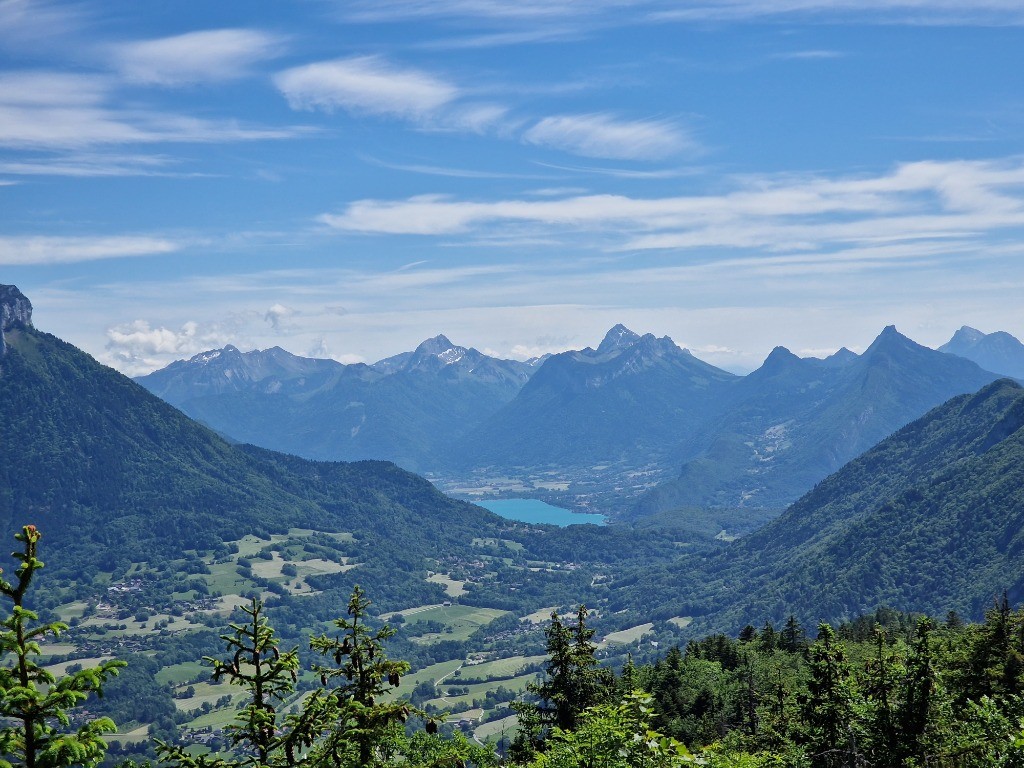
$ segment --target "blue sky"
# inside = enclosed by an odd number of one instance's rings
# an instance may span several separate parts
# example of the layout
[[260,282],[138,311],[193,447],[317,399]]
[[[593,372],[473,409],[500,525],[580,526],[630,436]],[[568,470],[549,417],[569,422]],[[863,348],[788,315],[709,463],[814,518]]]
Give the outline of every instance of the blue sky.
[[37,325],[134,375],[226,343],[369,363],[438,333],[496,355],[519,357],[595,344],[614,322],[672,338],[707,361],[735,370],[751,369],[778,343],[804,355],[863,348],[888,323],[925,344],[940,345],[962,324],[1024,336],[1024,6],[1021,0],[591,0],[580,2],[477,0],[305,0],[301,2],[53,2],[0,0],[0,282],[16,284],[33,300]]

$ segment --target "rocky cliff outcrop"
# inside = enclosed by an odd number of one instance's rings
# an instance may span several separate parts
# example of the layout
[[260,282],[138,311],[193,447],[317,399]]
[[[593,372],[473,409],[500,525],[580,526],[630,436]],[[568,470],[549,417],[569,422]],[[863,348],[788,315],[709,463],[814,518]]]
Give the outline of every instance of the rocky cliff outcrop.
[[0,285],[0,358],[6,353],[6,341],[4,335],[4,331],[8,330],[16,324],[31,326],[32,320],[32,304],[16,286],[10,285]]

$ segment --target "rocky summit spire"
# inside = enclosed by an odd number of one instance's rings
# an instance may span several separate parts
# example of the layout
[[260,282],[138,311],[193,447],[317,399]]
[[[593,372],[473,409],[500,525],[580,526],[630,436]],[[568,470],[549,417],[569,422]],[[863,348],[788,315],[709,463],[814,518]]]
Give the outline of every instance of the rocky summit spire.
[[32,304],[17,287],[12,285],[0,285],[0,357],[6,353],[6,342],[4,336],[4,331],[8,330],[16,323],[31,326],[32,320]]
[[639,341],[641,337],[620,323],[611,328],[607,333],[599,346],[597,351],[603,353],[624,349]]

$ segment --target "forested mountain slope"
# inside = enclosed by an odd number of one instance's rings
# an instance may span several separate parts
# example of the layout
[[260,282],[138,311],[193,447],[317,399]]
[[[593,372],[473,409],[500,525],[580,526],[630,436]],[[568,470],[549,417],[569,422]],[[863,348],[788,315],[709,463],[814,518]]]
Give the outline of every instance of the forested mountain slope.
[[626,583],[623,603],[658,605],[657,612],[666,615],[699,615],[704,626],[735,629],[749,621],[780,620],[792,613],[807,624],[851,617],[880,606],[941,613],[953,608],[976,618],[1005,589],[1013,602],[1024,596],[1024,417],[1024,389],[1010,380],[999,380],[975,394],[955,398],[902,429],[819,484],[774,521],[715,556],[686,558],[666,569],[637,574]]

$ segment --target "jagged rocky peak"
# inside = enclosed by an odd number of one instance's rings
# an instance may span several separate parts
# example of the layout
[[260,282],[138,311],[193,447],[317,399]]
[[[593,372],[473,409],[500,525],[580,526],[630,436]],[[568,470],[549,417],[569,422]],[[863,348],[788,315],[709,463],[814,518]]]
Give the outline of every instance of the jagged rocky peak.
[[456,347],[444,334],[440,334],[432,338],[427,339],[418,345],[414,352],[419,354],[442,355]]
[[897,350],[917,349],[921,346],[898,331],[894,325],[887,325],[871,344],[865,352],[864,357],[869,358],[874,355],[883,352],[889,352]]
[[28,326],[32,325],[32,306],[30,300],[14,285],[0,285],[0,330],[8,330],[16,321]]
[[626,348],[632,345],[641,339],[640,335],[632,331],[621,324],[617,324],[609,330],[600,344],[597,351],[603,353],[610,352]]
[[199,353],[190,358],[188,362],[196,364],[207,364],[215,361],[219,361],[226,356],[238,356],[241,354],[237,348],[230,344],[220,349],[210,350]]
[[4,331],[10,329],[16,322],[28,326],[32,326],[32,306],[30,300],[14,285],[0,285],[0,355],[6,354],[6,342],[4,338]]

